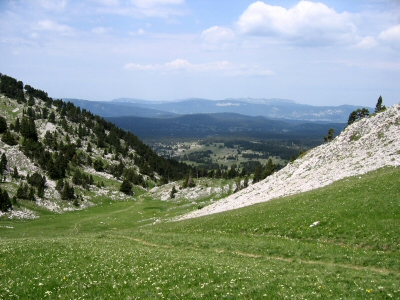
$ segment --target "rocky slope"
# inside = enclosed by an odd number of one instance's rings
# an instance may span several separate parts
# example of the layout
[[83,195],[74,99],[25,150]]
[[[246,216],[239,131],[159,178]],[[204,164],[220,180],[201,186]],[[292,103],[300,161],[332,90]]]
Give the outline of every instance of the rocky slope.
[[202,216],[239,208],[281,197],[295,194],[323,187],[341,179],[352,176],[360,176],[368,172],[387,166],[400,166],[400,103],[382,112],[361,120],[349,126],[337,137],[331,142],[312,149],[305,155],[264,180],[200,210],[195,211],[184,216],[179,219],[184,219]]

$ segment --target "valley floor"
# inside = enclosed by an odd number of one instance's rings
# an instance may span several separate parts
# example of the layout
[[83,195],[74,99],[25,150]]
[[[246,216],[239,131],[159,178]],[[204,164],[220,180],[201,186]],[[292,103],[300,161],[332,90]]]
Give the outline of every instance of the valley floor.
[[[0,228],[0,299],[209,299],[398,299],[400,295],[400,205],[400,169],[387,168],[372,172],[361,178],[348,178],[321,189],[232,211],[179,222],[168,222],[170,218],[186,212],[188,207],[181,203],[155,200],[144,194],[135,201],[109,202],[85,210],[58,214],[48,212],[33,220],[1,220]],[[318,220],[318,225],[310,226]]]

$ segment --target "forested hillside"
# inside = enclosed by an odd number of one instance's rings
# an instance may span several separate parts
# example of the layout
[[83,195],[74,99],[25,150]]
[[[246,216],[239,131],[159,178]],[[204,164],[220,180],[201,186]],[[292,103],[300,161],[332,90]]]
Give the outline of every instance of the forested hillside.
[[78,206],[91,199],[86,191],[90,191],[95,195],[104,185],[104,180],[111,180],[110,185],[115,185],[115,192],[120,192],[122,197],[133,194],[133,186],[149,187],[180,179],[189,174],[191,167],[173,160],[160,157],[132,133],[124,130],[96,115],[71,103],[52,99],[46,92],[32,87],[7,75],[0,74],[0,130],[1,140],[0,144],[1,166],[1,210],[6,211],[20,199],[33,200],[51,200],[59,198],[69,200]]

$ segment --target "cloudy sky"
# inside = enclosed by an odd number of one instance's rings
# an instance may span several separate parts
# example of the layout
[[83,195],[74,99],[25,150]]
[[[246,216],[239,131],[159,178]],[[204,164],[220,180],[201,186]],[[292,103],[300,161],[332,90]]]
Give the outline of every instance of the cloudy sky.
[[152,100],[171,100],[195,97],[211,99],[240,98],[281,98],[314,105],[330,105],[351,104],[374,107],[379,95],[383,96],[384,104],[391,105],[400,102],[400,0],[341,0],[301,1],[283,0],[277,1],[217,0],[0,0],[0,72],[16,78],[36,88],[46,91],[54,98],[64,97],[94,100],[107,100],[124,97]]

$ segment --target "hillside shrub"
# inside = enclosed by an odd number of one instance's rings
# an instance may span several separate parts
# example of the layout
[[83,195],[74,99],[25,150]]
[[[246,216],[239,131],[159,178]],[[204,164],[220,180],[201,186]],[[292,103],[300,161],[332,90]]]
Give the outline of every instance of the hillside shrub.
[[357,141],[361,138],[361,134],[357,132],[356,132],[350,137],[350,141]]
[[27,179],[27,181],[29,184],[38,188],[40,187],[44,187],[46,183],[46,179],[45,176],[42,176],[38,173],[36,172],[31,175],[28,174]]
[[0,133],[2,133],[6,132],[8,128],[7,125],[6,119],[2,116],[0,116]]
[[132,185],[128,180],[124,179],[121,185],[119,190],[127,195],[131,195],[133,194]]
[[1,212],[5,212],[12,208],[12,204],[10,200],[9,196],[6,190],[3,191],[0,187],[0,210]]
[[17,137],[9,130],[7,130],[3,135],[1,139],[2,141],[3,142],[11,146],[17,145],[18,144]]

